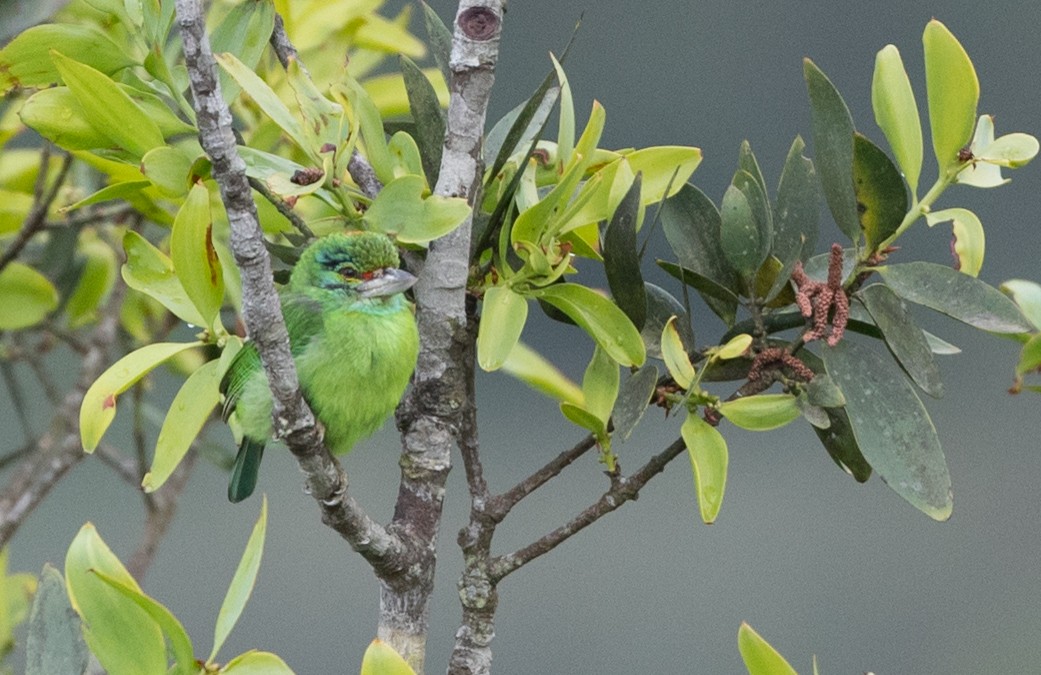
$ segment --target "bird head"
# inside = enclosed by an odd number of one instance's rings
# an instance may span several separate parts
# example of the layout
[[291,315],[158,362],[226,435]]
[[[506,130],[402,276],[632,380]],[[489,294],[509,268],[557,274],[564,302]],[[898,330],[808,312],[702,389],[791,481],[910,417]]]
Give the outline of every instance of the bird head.
[[390,297],[409,289],[416,281],[416,277],[406,271],[399,269],[399,256],[395,246],[385,234],[370,232],[333,233],[317,240],[304,250],[290,277],[290,287],[295,290],[316,288],[335,293],[341,293],[351,299],[373,299]]

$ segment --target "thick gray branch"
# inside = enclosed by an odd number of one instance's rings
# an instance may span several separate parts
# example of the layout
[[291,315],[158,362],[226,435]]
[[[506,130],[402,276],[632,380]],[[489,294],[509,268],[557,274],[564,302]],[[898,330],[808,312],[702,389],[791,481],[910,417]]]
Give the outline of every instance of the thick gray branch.
[[250,338],[255,342],[271,387],[274,404],[274,428],[293,453],[306,477],[308,490],[319,504],[324,522],[338,532],[375,567],[395,566],[401,551],[401,541],[366,515],[347,493],[347,478],[341,467],[324,446],[321,430],[301,394],[278,297],[272,281],[270,260],[266,251],[243,161],[236,150],[231,114],[223,99],[198,0],[177,0],[176,6],[202,146],[211,159],[213,176],[218,182],[231,228],[231,247],[242,277],[243,294],[242,313]]

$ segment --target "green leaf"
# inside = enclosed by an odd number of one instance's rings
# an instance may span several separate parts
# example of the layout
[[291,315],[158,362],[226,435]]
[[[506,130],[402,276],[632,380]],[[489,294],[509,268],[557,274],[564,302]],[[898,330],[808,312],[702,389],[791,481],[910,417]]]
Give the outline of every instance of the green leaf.
[[606,423],[595,414],[584,407],[568,402],[561,402],[560,407],[561,413],[570,421],[576,425],[593,433],[599,438],[606,436],[607,429]]
[[908,301],[925,306],[980,329],[998,333],[1012,333],[1029,332],[1033,329],[1013,302],[996,289],[975,278],[942,265],[926,262],[914,262],[880,267],[878,271],[889,287],[899,296]]
[[17,192],[0,188],[0,235],[18,231],[22,226],[34,205],[33,195],[23,192]]
[[101,572],[140,593],[141,588],[100,537],[92,523],[87,523],[80,530],[68,549],[65,562],[65,574],[70,602],[85,624],[84,636],[91,651],[105,669],[112,675],[128,675],[134,673],[167,673],[166,649],[162,632],[158,624],[136,603],[104,582],[96,573]]
[[869,248],[874,251],[896,232],[908,209],[908,201],[903,179],[896,167],[885,153],[864,136],[858,133],[854,137],[854,155],[853,176],[859,219]]
[[150,151],[143,156],[141,162],[141,171],[164,196],[176,198],[182,198],[186,196],[190,188],[189,182],[193,163],[192,159],[179,149],[169,146],[161,146]]
[[189,675],[197,670],[191,641],[183,626],[170,610],[147,595],[135,586],[130,586],[124,581],[99,570],[91,570],[100,580],[145,611],[160,629],[169,641],[176,665],[172,672],[178,675]]
[[777,190],[776,209],[774,217],[774,237],[771,251],[781,262],[787,273],[781,274],[767,298],[773,297],[790,275],[790,268],[796,260],[805,259],[814,249],[818,236],[819,214],[819,199],[816,174],[812,161],[802,155],[806,145],[798,135],[790,147]]
[[437,195],[422,196],[425,186],[423,177],[416,175],[403,175],[386,184],[365,214],[364,219],[371,229],[386,233],[401,243],[425,244],[450,232],[463,223],[470,214],[470,208],[465,199],[444,197]]
[[923,36],[924,53],[929,115],[934,151],[941,176],[945,175],[950,167],[959,163],[958,152],[969,143],[976,119],[976,109],[979,96],[979,83],[974,67],[963,47],[944,24],[934,19],[927,24]]
[[618,395],[620,381],[618,364],[606,354],[602,348],[596,347],[583,376],[582,388],[584,396],[584,408],[602,422],[605,430]]
[[719,431],[693,412],[688,413],[681,427],[681,435],[688,452],[693,471],[695,491],[702,520],[707,524],[712,524],[718,516],[725,490],[728,464],[728,451],[726,443]]
[[615,437],[626,441],[633,430],[639,422],[650,404],[656,388],[659,373],[657,367],[650,364],[646,364],[622,382],[619,394],[611,414]]
[[354,113],[358,118],[362,138],[364,142],[365,155],[371,164],[377,176],[384,184],[388,184],[394,177],[393,166],[387,146],[380,112],[367,92],[359,83],[352,78],[348,77],[342,90],[347,98]]
[[76,328],[96,320],[98,308],[108,297],[115,283],[118,264],[115,253],[109,245],[99,239],[83,237],[78,253],[84,258],[84,264],[75,288],[66,301],[64,309],[70,328]]
[[266,533],[267,515],[267,501],[266,496],[262,500],[261,511],[247,544],[219,612],[214,635],[214,646],[207,661],[213,661],[237,622],[254,588],[261,561]]
[[1041,330],[1041,285],[1036,282],[1018,279],[1014,279],[1003,282],[1000,287],[1001,291],[1008,295],[1012,298],[1026,318],[1033,324],[1033,330]]
[[576,126],[573,99],[567,77],[560,63],[552,53],[550,55],[560,88],[559,122],[557,144],[559,165],[565,168],[569,163],[575,148],[574,143]]
[[837,346],[823,349],[823,358],[829,374],[842,390],[846,399],[845,409],[858,446],[864,457],[892,490],[928,516],[941,521],[949,518],[952,510],[951,483],[944,456],[934,427],[925,408],[906,379],[888,363],[872,351],[856,346],[849,340],[843,340]]
[[26,638],[26,675],[82,675],[86,670],[89,658],[89,653],[84,642],[79,618],[72,610],[60,572],[49,564],[45,564],[40,579],[31,610]]
[[678,331],[684,346],[688,352],[695,348],[695,336],[690,324],[690,318],[682,303],[659,286],[645,282],[645,289],[647,300],[647,317],[641,333],[647,355],[657,359],[662,359],[661,336],[666,324],[673,317],[677,317],[674,326]]
[[156,123],[130,96],[105,74],[89,66],[64,56],[52,49],[51,56],[58,71],[69,88],[92,126],[116,145],[139,158],[152,149],[165,144],[163,135]]
[[250,651],[233,658],[220,671],[221,675],[293,675],[294,671],[278,656],[270,652]]
[[4,298],[0,306],[0,330],[17,330],[37,324],[58,307],[59,299],[57,290],[47,278],[29,266],[13,260],[0,273],[0,297]]
[[530,145],[537,135],[541,135],[547,120],[555,105],[559,95],[559,87],[555,83],[555,72],[550,72],[540,86],[528,100],[514,108],[496,123],[487,135],[484,144],[484,160],[491,167],[486,174],[486,188],[493,181],[501,177],[500,173],[511,156]]
[[584,405],[584,395],[581,388],[539,354],[521,342],[517,342],[502,366],[503,371],[519,379],[534,389],[561,402],[568,402],[578,406]]
[[831,378],[825,373],[818,373],[814,377],[806,386],[806,390],[808,401],[812,404],[820,407],[829,408],[837,408],[845,405],[845,398],[841,391]]
[[872,284],[858,292],[857,297],[861,300],[882,333],[888,348],[905,371],[920,388],[931,396],[938,398],[944,393],[940,374],[935,362],[928,342],[908,309],[897,295],[888,287],[882,284]]
[[[726,302],[732,302],[735,306],[738,301],[738,296],[733,290],[718,283],[713,280],[690,269],[662,260],[656,260],[657,264],[670,275],[697,290],[706,300],[714,299]],[[733,324],[730,319],[727,324]]]
[[675,326],[676,317],[672,316],[666,324],[661,335],[661,346],[662,358],[671,378],[684,390],[688,390],[694,382],[696,374],[680,335]]
[[1016,375],[1021,376],[1037,370],[1041,364],[1041,334],[1036,334],[1025,343],[1021,351],[1020,358],[1016,368]]
[[[308,139],[298,117],[291,112],[272,89],[248,66],[238,59],[233,53],[217,53],[213,55],[218,63],[253,100],[268,117],[304,152],[313,154],[315,149],[309,147]],[[311,160],[317,160],[317,156],[312,156]],[[382,140],[382,128],[380,130]]]
[[723,345],[715,349],[713,356],[717,359],[727,360],[741,357],[747,355],[749,348],[754,340],[751,335],[743,333],[731,338]]
[[435,10],[426,2],[420,2],[423,11],[425,27],[431,52],[442,73],[447,81],[451,76],[450,58],[452,39],[452,34]]
[[208,191],[205,185],[198,183],[193,186],[175,218],[170,240],[171,258],[180,283],[203,319],[202,326],[211,327],[217,319],[223,300],[224,289],[222,269],[212,242],[212,228],[213,224]]
[[220,400],[219,385],[222,373],[220,361],[214,360],[204,364],[189,376],[176,395],[164,420],[157,440],[155,454],[150,471],[143,476],[142,487],[147,494],[160,488],[178,466]]
[[95,26],[63,23],[49,23],[28,28],[17,36],[0,51],[0,91],[6,92],[15,87],[45,87],[59,82],[60,76],[50,56],[50,50],[57,46],[69,57],[81,62],[89,61],[94,68],[107,75],[135,64],[133,58]]
[[639,366],[644,362],[646,353],[641,336],[628,318],[614,303],[589,288],[573,283],[563,283],[549,286],[533,292],[534,296],[548,303],[567,315],[588,333],[615,361],[624,366]]
[[507,286],[494,286],[486,289],[482,305],[482,311],[477,341],[477,362],[483,370],[493,371],[502,367],[518,342],[527,319],[528,311],[527,300]]
[[360,675],[415,675],[414,671],[408,664],[392,647],[376,638],[365,651],[361,668]]
[[857,482],[864,483],[869,479],[872,473],[872,468],[861,452],[850,424],[849,418],[845,410],[841,408],[824,408],[829,421],[829,426],[825,429],[814,427],[815,432],[831,458],[842,470],[854,478]]
[[416,125],[416,138],[422,159],[423,169],[429,185],[433,186],[437,183],[440,167],[445,128],[445,118],[437,95],[431,83],[416,64],[405,55],[399,56],[401,70],[405,83],[412,117]]
[[190,343],[157,343],[148,345],[128,354],[104,371],[85,393],[80,411],[80,434],[85,451],[93,452],[107,428],[115,417],[117,397],[128,389],[153,369],[182,351],[201,346],[201,341]]
[[804,59],[804,70],[811,106],[814,145],[817,166],[825,199],[837,225],[854,243],[860,238],[860,226],[857,215],[853,176],[853,135],[855,130],[848,108],[836,88],[820,69],[810,59]]
[[926,220],[929,226],[948,221],[952,222],[953,236],[952,247],[957,260],[956,270],[973,277],[977,277],[982,267],[985,249],[985,236],[982,224],[977,216],[971,211],[961,208],[951,208],[938,211],[934,211],[926,214]]
[[605,230],[603,248],[604,268],[610,290],[615,301],[631,320],[637,329],[642,329],[647,314],[647,299],[641,272],[636,233],[639,226],[641,182],[639,173],[616,210]]
[[876,122],[886,137],[913,195],[916,195],[923,159],[923,145],[921,125],[916,99],[898,49],[892,45],[886,45],[876,56],[872,85],[872,104]]
[[[724,289],[737,289],[737,277],[727,260],[720,241],[721,217],[713,202],[700,189],[685,183],[676,194],[663,202],[660,211],[661,226],[666,238],[680,265],[712,281]],[[732,300],[715,297],[705,298],[708,306],[730,326],[736,315],[737,294],[731,291]]]
[[739,651],[750,675],[797,675],[796,671],[773,647],[746,623],[742,622],[739,629],[738,640]]
[[784,426],[799,417],[800,413],[794,396],[790,394],[760,394],[722,402],[719,405],[719,412],[731,422],[737,426],[750,431],[768,431]]
[[[212,32],[210,38],[212,52],[216,54],[227,52],[234,54],[245,66],[251,69],[256,67],[270,39],[274,26],[275,5],[269,0],[254,0],[234,5]],[[223,99],[229,103],[235,100],[240,90],[239,86],[226,71],[220,71],[220,83]]]
[[[744,194],[752,211],[753,217],[759,234],[760,246],[759,253],[764,261],[768,255],[773,243],[773,233],[772,210],[765,187],[763,187],[761,174],[756,176],[740,168],[732,177],[732,184]],[[754,166],[755,170],[758,174],[758,166]]]
[[124,236],[123,245],[128,261],[122,266],[122,276],[127,285],[150,296],[184,321],[193,326],[204,326],[208,324],[190,299],[184,287],[178,278],[171,260],[143,237],[130,229]]
[[730,185],[724,195],[720,212],[721,218],[720,240],[723,252],[729,262],[746,283],[752,278],[765,258],[764,251],[768,251],[769,241],[764,241],[751,204],[746,196],[738,187]]

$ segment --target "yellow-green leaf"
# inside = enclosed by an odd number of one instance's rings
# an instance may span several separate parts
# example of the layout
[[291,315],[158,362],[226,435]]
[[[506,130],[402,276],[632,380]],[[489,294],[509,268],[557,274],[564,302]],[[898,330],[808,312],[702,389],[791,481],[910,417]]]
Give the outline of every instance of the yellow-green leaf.
[[20,229],[24,223],[27,215],[34,205],[34,200],[31,194],[4,189],[0,189],[0,235],[14,232]]
[[972,63],[963,47],[945,25],[933,18],[927,25],[923,35],[923,39],[930,123],[934,150],[941,176],[945,174],[949,167],[958,163],[958,153],[971,139],[976,118],[976,109],[979,96],[979,82]]
[[15,261],[8,264],[0,273],[0,298],[4,298],[0,305],[0,330],[17,330],[37,324],[41,321],[58,306],[59,298],[58,293],[54,286],[46,277],[27,265]]
[[267,513],[267,501],[265,496],[262,501],[261,511],[247,544],[219,612],[214,635],[214,645],[208,660],[214,659],[238,620],[254,588],[262,557],[266,533]]
[[274,91],[250,68],[231,53],[220,53],[213,55],[220,66],[233,78],[271,120],[302,150],[312,155],[312,159],[317,160],[315,153],[317,149],[309,147],[308,140],[299,118],[290,111]]
[[395,178],[386,184],[365,214],[364,219],[370,228],[387,234],[402,243],[425,244],[450,232],[460,225],[470,213],[470,208],[465,199],[430,195],[423,197],[426,185],[423,176],[410,174]]
[[581,388],[543,357],[522,342],[517,342],[501,366],[502,371],[515,377],[534,389],[561,402],[568,402],[578,406],[584,405],[584,395]]
[[376,638],[368,647],[363,657],[360,675],[415,675],[415,671],[410,667],[403,657],[387,644]]
[[958,261],[957,269],[964,273],[974,277],[978,276],[984,260],[985,236],[983,227],[978,217],[971,211],[961,208],[951,208],[938,211],[934,211],[926,214],[927,223],[931,226],[951,220],[953,231],[953,249]]
[[916,194],[923,158],[923,145],[921,125],[915,96],[898,50],[894,45],[888,45],[877,53],[872,85],[872,103],[876,122],[885,134],[899,166],[911,190],[912,195]]
[[584,374],[582,386],[585,399],[584,408],[599,419],[603,423],[605,430],[618,395],[620,382],[619,367],[617,363],[606,354],[602,348],[596,347]]
[[160,488],[178,466],[219,401],[219,385],[222,374],[220,360],[214,360],[206,363],[189,376],[175,397],[160,430],[151,469],[143,478],[142,487],[145,492],[152,492]]
[[527,300],[507,286],[494,286],[485,291],[479,330],[477,340],[477,360],[481,368],[487,371],[493,371],[503,366],[517,344],[526,321],[528,310]]
[[725,401],[719,405],[719,412],[735,425],[751,431],[766,431],[782,427],[799,417],[799,410],[796,401],[796,397],[790,394],[762,394]]
[[220,671],[221,675],[293,675],[294,671],[278,656],[270,652],[250,651],[233,658]]
[[728,450],[725,440],[716,428],[709,424],[694,412],[689,412],[681,428],[681,434],[692,465],[696,495],[702,520],[708,525],[714,522],[720,510],[725,490],[728,462]]
[[94,321],[97,317],[97,309],[106,300],[114,285],[117,274],[118,262],[114,251],[109,245],[97,238],[82,236],[79,252],[85,259],[83,268],[76,286],[66,303],[64,309],[70,328],[75,328]]
[[192,187],[187,198],[176,216],[172,230],[170,244],[172,261],[179,280],[204,321],[203,326],[210,327],[215,320],[222,304],[224,287],[222,269],[212,242],[212,218],[208,191],[204,184],[197,184]]
[[164,196],[182,198],[189,192],[189,178],[193,163],[192,159],[180,149],[169,146],[164,146],[151,150],[142,157],[141,171]]
[[676,327],[677,316],[672,316],[664,326],[661,337],[661,354],[667,370],[676,383],[685,390],[689,389],[696,375],[696,371],[689,358],[680,335]]
[[127,259],[122,268],[122,276],[127,285],[150,296],[184,321],[194,326],[206,326],[207,322],[191,300],[177,276],[172,261],[142,236],[131,230],[124,235],[123,244]]
[[738,641],[739,650],[750,675],[798,675],[792,667],[780,654],[755,631],[748,624],[743,622],[739,630]]
[[0,91],[6,92],[13,87],[41,87],[59,82],[59,75],[50,57],[50,50],[57,46],[70,57],[79,60],[90,60],[94,67],[106,74],[111,74],[134,63],[130,56],[98,28],[88,25],[61,23],[50,23],[32,27],[22,32],[0,51]]
[[80,434],[85,451],[93,452],[116,413],[116,398],[128,389],[153,369],[177,354],[188,349],[201,346],[201,341],[191,343],[158,343],[145,346],[123,357],[101,374],[85,393],[80,411]]
[[108,76],[90,66],[64,56],[56,50],[52,50],[51,56],[57,69],[65,83],[73,93],[91,125],[113,143],[139,158],[153,148],[164,145],[163,133],[147,113]]
[[737,358],[744,355],[752,344],[753,339],[751,335],[742,333],[733,337],[724,345],[718,348],[715,354],[715,357],[722,360],[727,360]]
[[160,626],[138,604],[100,579],[95,572],[100,572],[140,593],[141,588],[98,534],[93,524],[88,523],[82,527],[69,548],[65,563],[65,574],[70,602],[85,624],[84,636],[91,651],[105,669],[112,675],[127,675],[141,673],[167,673],[166,647]]
[[624,366],[639,366],[644,362],[646,354],[642,338],[628,317],[611,301],[587,287],[572,283],[563,283],[549,286],[539,290],[533,294],[549,303],[567,315],[588,333],[615,361]]

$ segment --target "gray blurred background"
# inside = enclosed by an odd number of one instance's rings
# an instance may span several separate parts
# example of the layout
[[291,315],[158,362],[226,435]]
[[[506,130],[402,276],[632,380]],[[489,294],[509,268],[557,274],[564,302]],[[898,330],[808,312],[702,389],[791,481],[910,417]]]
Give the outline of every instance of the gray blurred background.
[[[498,673],[745,673],[735,642],[739,623],[747,620],[805,674],[815,653],[823,674],[935,675],[1041,673],[1041,397],[1007,395],[1018,347],[923,313],[924,325],[964,349],[940,362],[949,394],[926,402],[943,442],[954,484],[955,513],[949,523],[933,523],[874,479],[860,486],[834,466],[805,422],[763,435],[722,427],[732,454],[726,500],[716,525],[704,526],[698,517],[689,466],[682,456],[632,503],[503,582],[494,651]],[[514,1],[509,4],[490,122],[528,96],[549,69],[548,51],[560,52],[581,13],[582,26],[566,65],[582,124],[594,97],[607,108],[606,147],[682,144],[700,146],[706,158],[692,179],[717,202],[734,170],[739,143],[748,138],[772,187],[794,135],[811,136],[800,59],[812,57],[844,94],[858,128],[883,145],[869,105],[874,53],[888,42],[899,46],[925,114],[920,32],[935,15],[963,42],[976,66],[982,87],[980,111],[996,114],[997,134],[1018,130],[1040,135],[1041,6],[1033,1],[842,2],[822,0],[681,2],[677,0]],[[375,631],[377,593],[371,572],[319,519],[288,452],[269,451],[258,492],[267,492],[271,506],[267,548],[256,591],[222,658],[256,647],[277,652],[300,674],[354,672]],[[200,654],[208,652],[216,613],[259,508],[258,498],[233,506],[225,502],[225,473],[201,462],[147,580],[146,589],[182,618]],[[37,572],[45,560],[61,565],[67,545],[83,522],[91,519],[120,557],[130,556],[141,530],[141,501],[109,470],[93,460],[82,463],[23,527],[11,546],[11,569]],[[482,441],[491,488],[503,490],[582,436],[550,403],[501,374],[479,378]],[[989,191],[954,187],[937,206],[966,206],[979,214],[989,235],[982,279],[995,284],[1014,276],[1041,280],[1041,164],[1012,173],[1012,185]],[[555,527],[596,498],[606,484],[592,455],[523,504],[499,531],[497,552],[511,550]],[[453,541],[468,508],[461,466],[450,477],[427,670],[442,673],[461,614],[454,590],[462,559]],[[380,519],[389,519],[396,490],[398,441],[391,425],[346,460],[356,497]],[[538,318],[524,338],[570,372],[580,373],[592,349],[575,331]],[[677,422],[652,409],[630,441],[617,449],[630,470],[678,436]],[[917,225],[903,243],[908,256],[948,263],[949,228]],[[699,345],[718,340],[722,325],[703,308],[694,316]],[[819,248],[839,239],[838,230],[825,218]],[[455,2],[436,0],[431,5],[450,22]],[[5,392],[0,400],[2,428],[13,428]],[[928,139],[924,185],[934,178]],[[678,292],[677,286],[652,272],[650,279]]]

